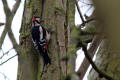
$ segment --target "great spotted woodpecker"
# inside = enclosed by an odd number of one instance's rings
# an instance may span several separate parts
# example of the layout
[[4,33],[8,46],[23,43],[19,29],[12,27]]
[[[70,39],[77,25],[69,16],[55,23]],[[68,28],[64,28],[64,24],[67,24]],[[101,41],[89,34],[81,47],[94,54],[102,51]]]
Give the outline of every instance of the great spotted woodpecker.
[[42,27],[40,23],[41,23],[41,21],[39,17],[34,17],[32,18],[33,26],[31,31],[32,37],[32,39],[35,47],[40,55],[42,56],[44,64],[47,65],[47,64],[51,64],[51,60],[49,56],[48,55],[48,43],[50,39],[50,33],[48,33],[48,31],[43,27]]

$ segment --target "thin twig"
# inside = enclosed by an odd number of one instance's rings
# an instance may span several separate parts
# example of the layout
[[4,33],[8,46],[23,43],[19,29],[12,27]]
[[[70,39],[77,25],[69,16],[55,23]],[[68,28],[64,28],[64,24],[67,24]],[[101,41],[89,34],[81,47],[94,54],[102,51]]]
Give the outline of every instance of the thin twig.
[[0,48],[0,52],[1,50],[4,55],[4,52],[2,48]]
[[15,55],[9,58],[5,61],[0,64],[1,65],[2,65],[10,60],[18,55],[18,54]]
[[3,51],[3,54],[0,58],[1,59],[13,49],[12,47],[10,50],[8,50],[5,54]]
[[75,3],[79,14],[82,21],[82,23],[84,23],[84,19],[81,12],[80,8],[78,4],[78,2],[79,1],[75,0]]
[[85,26],[85,24],[90,22],[96,19],[93,18],[86,21],[84,19],[81,12],[80,8],[78,4],[78,2],[79,1],[75,0],[75,3],[79,14],[82,21],[82,25],[81,23],[80,28],[81,26]]
[[0,72],[0,74],[2,74],[3,75],[5,80],[10,80],[8,78],[4,73]]
[[81,3],[88,5],[93,5],[93,3],[87,3],[83,1],[79,0]]
[[99,32],[90,32],[82,30],[81,31],[80,35],[82,36],[91,35],[99,35],[101,33]]
[[95,20],[95,18],[91,18],[93,19],[90,19],[86,21],[83,22],[85,23],[80,24],[79,27],[83,26],[88,23]]
[[6,23],[0,22],[0,26],[4,25]]

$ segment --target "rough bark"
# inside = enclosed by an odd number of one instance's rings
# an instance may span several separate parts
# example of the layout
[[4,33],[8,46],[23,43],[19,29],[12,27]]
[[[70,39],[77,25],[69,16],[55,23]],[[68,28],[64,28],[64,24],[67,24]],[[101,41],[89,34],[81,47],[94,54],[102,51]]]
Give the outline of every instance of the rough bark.
[[[68,37],[65,36],[69,35],[65,33],[69,31],[68,30],[66,24],[68,23],[67,18],[69,18],[65,16],[67,16],[67,5],[68,1],[66,0],[36,0],[34,1],[30,0],[26,0],[25,7],[24,11],[23,20],[22,26],[20,31],[21,35],[20,36],[20,40],[22,51],[22,53],[18,55],[19,62],[18,75],[18,80],[59,80],[64,76],[66,76],[67,72],[67,62],[65,61],[61,61],[61,59],[67,55],[67,51]],[[51,36],[51,39],[49,45],[49,50],[48,50],[50,58],[52,63],[47,67],[45,67],[45,72],[42,73],[42,72],[43,70],[43,62],[41,58],[33,46],[32,39],[31,40],[30,30],[32,26],[31,21],[31,20],[33,16],[39,16],[40,18],[44,20],[43,25],[46,29],[48,29],[50,28],[53,32]],[[41,72],[42,74],[41,76]]]
[[[73,28],[75,28],[75,26],[74,22],[75,16],[74,17],[75,13],[75,0],[68,0],[67,9],[67,17],[66,15],[67,19],[68,22],[67,23],[68,28],[67,26],[68,32],[67,31],[68,37],[67,35],[68,39],[68,42],[67,47],[68,45],[67,54],[69,57],[68,65],[67,70],[68,68],[68,74],[74,73],[75,69],[75,64],[76,56],[76,52],[74,48],[76,47],[71,47],[71,45],[74,45],[74,42],[72,42],[73,37],[71,35],[73,34],[71,33]],[[72,52],[72,50],[73,50],[73,51]]]

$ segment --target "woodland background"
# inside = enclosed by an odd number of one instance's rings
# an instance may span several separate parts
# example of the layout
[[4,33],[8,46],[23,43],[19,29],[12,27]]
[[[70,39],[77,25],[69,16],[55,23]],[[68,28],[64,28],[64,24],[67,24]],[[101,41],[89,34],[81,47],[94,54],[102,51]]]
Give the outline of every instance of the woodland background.
[[[4,64],[5,63],[16,56],[18,56],[18,63],[17,80],[83,80],[83,78],[90,64],[92,65],[92,68],[89,73],[88,80],[119,80],[120,78],[120,66],[119,61],[120,63],[119,46],[120,46],[119,41],[120,41],[119,34],[119,25],[120,25],[119,21],[120,17],[119,15],[120,11],[119,9],[120,5],[120,1],[118,0],[111,1],[105,0],[107,1],[101,0],[99,1],[93,0],[93,2],[87,1],[87,3],[81,0],[85,5],[89,6],[89,5],[95,8],[95,11],[93,11],[92,15],[85,15],[87,14],[82,15],[80,7],[77,0],[33,0],[35,1],[29,0],[25,0],[24,9],[22,18],[22,22],[20,30],[19,42],[16,41],[15,34],[17,33],[13,33],[12,28],[12,24],[14,17],[21,2],[21,0],[16,0],[12,9],[8,6],[7,0],[1,0],[3,4],[3,8],[5,15],[5,19],[4,21],[0,23],[0,26],[4,28],[2,34],[1,32],[0,41],[0,48],[2,53],[0,55],[0,59],[4,61],[2,61],[0,65]],[[52,34],[51,39],[49,46],[49,54],[52,60],[52,64],[48,67],[44,67],[46,71],[43,71],[43,63],[40,56],[39,57],[33,45],[30,34],[32,25],[31,20],[33,16],[38,16],[45,21],[41,24],[47,29],[51,28],[51,29],[54,33]],[[11,49],[9,51],[5,52],[2,51],[2,46],[5,39],[6,35],[10,40],[14,50],[17,53],[6,60],[3,60],[3,57],[5,57],[7,53],[8,54]],[[75,73],[75,68],[76,52],[78,49],[82,49],[83,53],[84,53],[85,57],[79,69]],[[75,7],[76,5],[79,15],[79,16],[82,22],[80,25],[76,26],[74,22],[75,22]],[[96,52],[96,59],[94,63],[92,59],[95,54]],[[6,75],[1,73],[5,78],[6,79],[7,79]],[[90,45],[88,48],[88,43],[90,43]]]

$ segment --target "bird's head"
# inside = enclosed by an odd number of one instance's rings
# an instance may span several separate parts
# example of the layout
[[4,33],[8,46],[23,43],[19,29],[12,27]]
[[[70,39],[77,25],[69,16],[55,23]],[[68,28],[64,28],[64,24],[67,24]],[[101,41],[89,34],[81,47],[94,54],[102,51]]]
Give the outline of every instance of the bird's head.
[[32,18],[32,22],[35,23],[35,22],[40,24],[41,20],[40,21],[40,17],[36,17],[36,16]]

